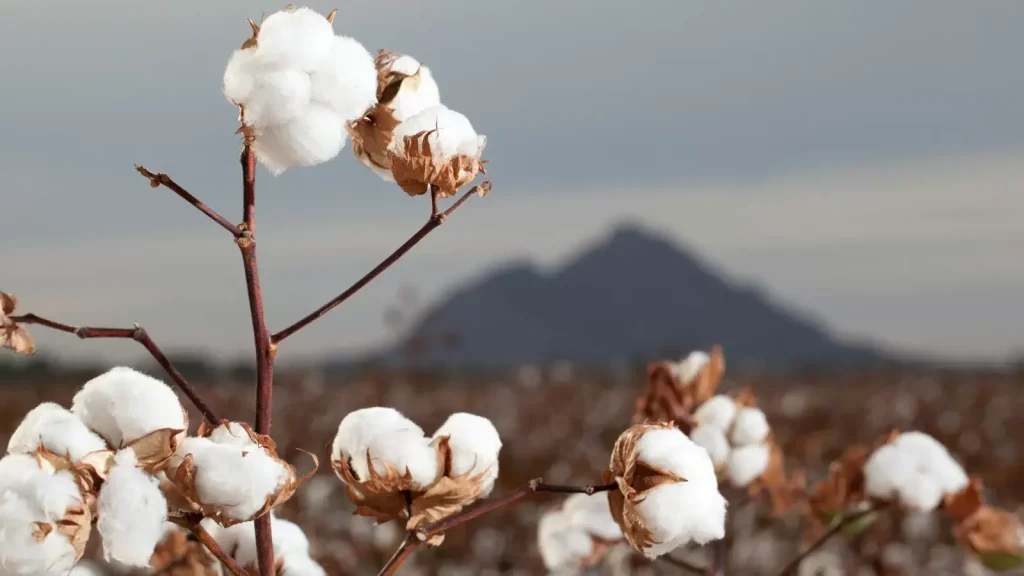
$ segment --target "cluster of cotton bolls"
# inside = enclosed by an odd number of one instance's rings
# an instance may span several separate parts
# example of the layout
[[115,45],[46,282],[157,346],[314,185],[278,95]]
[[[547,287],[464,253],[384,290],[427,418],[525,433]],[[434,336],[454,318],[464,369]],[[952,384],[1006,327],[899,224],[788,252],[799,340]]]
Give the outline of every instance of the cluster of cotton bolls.
[[498,456],[502,444],[497,431],[488,419],[467,413],[455,413],[430,437],[416,424],[392,408],[375,407],[358,410],[347,415],[340,424],[332,448],[332,467],[345,484],[348,496],[357,505],[356,514],[376,517],[379,523],[400,518],[407,519],[407,527],[412,529],[424,522],[433,522],[459,511],[464,506],[491,493],[498,475]]
[[770,429],[765,413],[752,404],[752,399],[743,397],[735,399],[725,395],[716,395],[698,407],[694,414],[695,426],[690,433],[690,438],[707,450],[716,468],[723,473],[732,485],[739,488],[746,487],[763,475],[769,466],[774,448],[770,435]]
[[[271,515],[271,528],[275,561],[279,567],[276,573],[280,576],[321,576],[325,574],[324,570],[309,554],[310,544],[302,529],[296,524]],[[222,549],[237,562],[240,567],[254,573],[258,568],[258,558],[254,524],[250,522],[236,524],[229,527],[223,527],[206,518],[202,524]]]
[[864,466],[865,489],[868,495],[878,500],[895,501],[912,510],[929,511],[936,509],[946,496],[956,494],[968,486],[969,479],[963,468],[956,462],[945,447],[929,435],[919,432],[904,432],[873,452]]
[[678,429],[667,423],[634,425],[621,435],[614,446],[609,469],[604,472],[604,481],[617,483],[618,489],[609,491],[608,498],[612,516],[621,528],[626,539],[633,548],[651,558],[657,557],[690,542],[701,544],[723,538],[725,532],[726,500],[720,493],[714,466],[707,451],[692,441]]
[[441,104],[439,88],[429,69],[411,57],[382,52],[375,60],[357,40],[333,34],[333,14],[326,18],[308,8],[288,8],[270,16],[260,25],[252,24],[253,36],[230,58],[223,78],[224,95],[243,110],[243,132],[252,139],[255,156],[275,175],[292,166],[312,166],[334,159],[351,133],[356,157],[384,179],[395,181],[410,195],[420,195],[432,186],[440,197],[450,196],[483,171],[481,156],[487,140],[476,132],[467,118]]
[[583,568],[595,565],[602,560],[609,547],[623,540],[624,536],[611,514],[606,494],[575,494],[566,499],[560,507],[544,512],[538,524],[538,545],[545,567],[553,574],[568,575],[577,573]]

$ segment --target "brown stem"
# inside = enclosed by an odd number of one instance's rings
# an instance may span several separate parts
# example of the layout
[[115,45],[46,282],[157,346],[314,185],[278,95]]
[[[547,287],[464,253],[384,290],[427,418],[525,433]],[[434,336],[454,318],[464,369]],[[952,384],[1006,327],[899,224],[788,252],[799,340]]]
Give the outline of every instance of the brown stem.
[[197,523],[186,526],[196,537],[230,572],[236,576],[248,576],[247,572],[240,567],[235,560],[228,555],[212,537],[200,524]]
[[858,512],[848,513],[833,523],[832,527],[789,562],[778,574],[778,576],[791,576],[797,573],[797,570],[804,559],[817,550],[849,524],[858,520],[877,511],[882,506],[873,504],[867,508]]
[[75,335],[82,339],[109,338],[134,339],[142,345],[168,374],[176,385],[200,411],[207,420],[213,423],[220,422],[213,411],[199,396],[143,328],[138,325],[132,328],[107,328],[74,326],[53,321],[31,313],[20,316],[12,316],[11,319],[16,323],[40,325],[63,332]]
[[432,206],[433,213],[428,221],[402,245],[383,261],[368,273],[343,292],[319,308],[293,324],[271,336],[271,342],[276,345],[324,315],[348,299],[372,281],[401,258],[431,232],[440,225],[473,194],[486,194],[491,188],[490,182],[484,182],[466,192],[444,212],[436,213],[436,206]]
[[729,536],[728,530],[725,537],[712,543],[713,558],[711,571],[709,573],[713,576],[726,576],[727,571],[728,553],[728,540]]
[[[243,178],[243,234],[236,241],[241,251],[251,315],[257,364],[257,391],[255,424],[257,433],[269,435],[271,431],[273,373],[274,352],[270,341],[264,313],[262,294],[259,279],[256,251],[255,226],[255,156],[247,139],[240,158]],[[254,521],[259,569],[261,576],[272,576],[275,572],[271,518],[270,514],[265,514]]]
[[166,175],[161,173],[152,173],[144,167],[139,165],[135,165],[136,170],[143,176],[150,180],[151,186],[156,187],[162,185],[173,191],[187,202],[192,205],[235,236],[236,238],[241,237],[242,231],[236,226],[183,188]]
[[396,573],[398,569],[412,554],[421,544],[415,532],[409,532],[397,550],[381,570],[377,576],[390,576]]
[[702,576],[707,576],[712,573],[709,569],[699,567],[684,560],[667,555],[658,558],[664,562],[680,568],[692,574],[698,574]]

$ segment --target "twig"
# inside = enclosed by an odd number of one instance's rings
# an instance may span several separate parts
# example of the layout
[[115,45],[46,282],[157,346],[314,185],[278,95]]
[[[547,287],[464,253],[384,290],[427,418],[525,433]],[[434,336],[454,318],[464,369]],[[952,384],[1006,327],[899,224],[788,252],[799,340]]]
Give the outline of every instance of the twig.
[[398,569],[412,554],[421,544],[415,532],[409,532],[397,550],[381,570],[377,576],[390,576],[396,573]]
[[199,523],[188,518],[181,518],[169,517],[169,520],[188,530],[235,576],[249,576],[247,572],[241,568],[233,558],[225,552],[213,537]]
[[137,324],[132,328],[106,328],[74,326],[53,321],[31,313],[19,316],[12,316],[11,320],[17,323],[39,325],[63,332],[75,335],[82,339],[104,338],[127,339],[133,339],[142,345],[168,374],[177,386],[201,412],[206,419],[212,423],[220,422],[213,411],[199,396],[143,328]]
[[[274,354],[270,340],[264,314],[263,301],[259,278],[256,252],[255,225],[255,158],[250,142],[246,140],[240,159],[243,179],[243,213],[244,221],[242,235],[236,241],[241,251],[253,328],[255,350],[257,361],[257,393],[255,423],[256,433],[269,435],[271,431],[273,374]],[[261,576],[269,576],[275,573],[271,518],[270,514],[265,514],[254,521],[259,569]]]
[[143,176],[149,179],[152,187],[157,187],[162,185],[168,188],[206,215],[237,238],[242,237],[242,232],[239,227],[233,224],[183,188],[166,175],[161,173],[152,173],[144,167],[139,165],[135,165],[136,170]]
[[865,509],[860,511],[846,514],[841,518],[833,522],[832,527],[789,562],[778,574],[778,576],[790,576],[796,573],[797,570],[804,559],[817,550],[849,524],[879,510],[882,506],[873,504]]
[[712,543],[712,552],[713,556],[712,567],[709,573],[713,576],[726,576],[728,559],[728,539],[730,535],[727,530],[726,536]]
[[698,574],[702,576],[707,576],[712,573],[709,569],[699,567],[684,560],[667,555],[658,558],[666,563],[670,564],[683,569],[683,570],[693,574]]
[[432,206],[432,215],[428,221],[402,245],[383,261],[368,273],[343,292],[319,308],[293,324],[271,336],[271,343],[276,345],[327,313],[348,299],[386,270],[401,258],[436,228],[440,225],[473,194],[486,194],[491,188],[490,182],[484,182],[466,192],[444,212],[436,213],[436,205]]

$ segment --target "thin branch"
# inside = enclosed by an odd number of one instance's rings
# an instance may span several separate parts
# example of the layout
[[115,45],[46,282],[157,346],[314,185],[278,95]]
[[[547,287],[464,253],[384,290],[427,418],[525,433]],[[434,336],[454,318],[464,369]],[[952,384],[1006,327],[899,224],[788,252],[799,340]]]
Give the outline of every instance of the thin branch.
[[381,570],[377,576],[391,576],[396,573],[398,569],[412,554],[421,544],[415,532],[409,532],[397,550]]
[[172,522],[188,530],[235,576],[249,576],[247,572],[239,566],[235,560],[225,552],[213,537],[199,523],[190,517],[172,517],[167,518]]
[[490,182],[484,182],[463,194],[453,205],[443,212],[437,213],[434,206],[434,212],[426,223],[404,243],[381,263],[343,292],[319,308],[293,324],[271,336],[271,342],[275,345],[302,329],[344,302],[372,281],[401,258],[443,222],[473,194],[485,195],[491,188]]
[[144,177],[149,179],[152,187],[165,186],[174,192],[190,204],[206,215],[237,238],[242,237],[242,232],[239,227],[229,221],[183,188],[166,175],[161,173],[154,173],[139,165],[135,165],[136,170]]
[[[273,345],[270,340],[265,317],[257,263],[255,231],[255,158],[250,141],[247,137],[240,159],[243,181],[243,234],[236,241],[241,251],[252,322],[257,366],[257,391],[255,425],[257,433],[270,435],[271,429],[274,357]],[[272,576],[275,570],[271,515],[265,514],[255,520],[254,525],[259,569],[261,576]]]
[[12,316],[11,319],[16,323],[39,325],[63,332],[75,335],[82,339],[107,338],[133,339],[142,345],[168,374],[176,385],[200,411],[209,422],[214,423],[219,421],[212,409],[204,402],[143,328],[137,324],[132,328],[106,328],[74,326],[53,321],[31,313],[20,316]]
[[844,528],[854,522],[879,510],[883,506],[873,504],[866,509],[851,513],[847,513],[841,518],[833,522],[832,527],[789,562],[778,574],[778,576],[791,576],[797,573],[797,570],[804,559],[813,553]]
[[710,569],[699,567],[684,560],[667,555],[659,557],[659,560],[680,568],[690,573],[703,576],[707,576],[712,573]]

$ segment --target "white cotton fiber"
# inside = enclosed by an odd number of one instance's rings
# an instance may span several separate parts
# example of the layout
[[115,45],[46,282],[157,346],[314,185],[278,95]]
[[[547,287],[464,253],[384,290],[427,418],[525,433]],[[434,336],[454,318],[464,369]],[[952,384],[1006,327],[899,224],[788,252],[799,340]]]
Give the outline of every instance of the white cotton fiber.
[[457,155],[479,157],[486,144],[486,137],[476,133],[467,117],[442,105],[438,105],[427,109],[409,118],[395,129],[393,139],[388,149],[399,156],[404,154],[404,138],[421,132],[434,131],[427,138],[431,148],[433,158],[436,163],[441,163]]
[[312,88],[309,74],[293,69],[282,69],[252,76],[254,80],[247,97],[248,104],[245,110],[247,123],[257,126],[273,126],[292,121],[306,114],[310,106]]
[[732,451],[728,462],[727,475],[730,482],[734,487],[745,487],[762,475],[767,468],[770,458],[770,451],[768,446],[759,444],[735,448]]
[[759,409],[754,407],[742,407],[736,414],[730,437],[733,446],[745,446],[763,443],[770,432],[770,428],[765,413]]
[[379,474],[387,474],[389,465],[400,475],[410,474],[415,488],[424,488],[435,482],[441,472],[437,452],[430,439],[415,431],[406,430],[379,434],[371,439],[368,450],[374,470]]
[[[315,571],[319,566],[309,558],[309,542],[299,526],[294,523],[271,516],[271,530],[273,538],[275,558],[285,564],[282,573],[294,576],[318,576],[324,573],[322,569]],[[254,524],[250,521],[219,529],[216,533],[210,533],[223,549],[233,554],[233,558],[243,567],[254,567],[258,565],[258,560]]]
[[126,367],[117,367],[87,382],[74,397],[71,412],[80,418],[84,424],[105,439],[110,446],[116,449],[158,430],[164,429],[187,430],[186,418],[179,400],[173,390],[161,381]]
[[582,527],[589,534],[606,541],[614,541],[623,539],[623,533],[612,517],[607,494],[603,493],[597,493],[592,495],[582,494],[574,494],[566,499],[562,508],[563,512],[574,526]]
[[282,489],[289,479],[290,473],[286,467],[257,446],[239,447],[233,440],[225,444],[219,444],[207,438],[189,437],[180,444],[172,460],[169,474],[173,474],[186,456],[190,454],[195,468],[195,487],[201,504],[217,508],[223,517],[237,521],[248,520],[265,505],[268,498]]
[[957,493],[968,485],[968,478],[962,467],[952,458],[947,449],[933,438],[919,432],[909,432],[900,435],[892,442],[877,449],[869,458],[865,466],[865,476],[866,490],[869,495],[880,500],[897,500],[911,509],[927,512],[939,507],[943,495]]
[[167,517],[167,503],[154,478],[136,466],[137,462],[135,452],[129,448],[116,453],[114,464],[99,494],[97,528],[103,539],[104,557],[129,566],[147,567],[155,547],[163,536]]
[[8,447],[8,452],[12,454],[34,454],[41,445],[52,452],[62,456],[69,455],[71,460],[76,463],[83,457],[93,452],[107,449],[106,442],[90,430],[86,426],[79,418],[63,407],[54,403],[43,403],[30,411],[12,435]]
[[403,122],[425,110],[441,104],[439,88],[429,68],[420,64],[415,58],[404,54],[395,59],[389,66],[390,70],[409,76],[418,75],[416,79],[406,81],[396,96],[388,105],[398,122]]
[[702,369],[710,363],[710,358],[707,353],[700,351],[693,351],[686,357],[679,362],[677,366],[677,373],[681,382],[688,383],[695,379]]
[[502,444],[498,432],[490,420],[469,413],[457,413],[450,416],[446,421],[434,434],[433,438],[448,436],[452,455],[452,476],[475,476],[486,473],[482,480],[483,489],[480,497],[486,497],[492,490],[499,471],[498,457]]
[[687,481],[661,485],[647,492],[643,501],[636,505],[636,509],[644,525],[652,534],[656,544],[644,550],[644,554],[653,558],[690,541],[700,544],[723,537],[726,502],[719,492],[713,463],[706,450],[694,443],[678,429],[659,428],[646,431],[636,446],[639,461],[650,466],[669,471],[681,477]]
[[326,572],[322,566],[310,557],[295,554],[282,557],[282,564],[279,572],[280,576],[325,576]]
[[233,446],[241,448],[253,448],[259,446],[252,439],[244,427],[239,422],[229,422],[225,424],[222,423],[209,432],[208,439],[214,443],[226,446]]
[[723,431],[728,431],[732,425],[737,413],[737,407],[733,399],[723,394],[714,396],[698,407],[694,414],[694,418],[701,426],[711,426]]
[[273,175],[279,175],[289,167],[312,166],[325,162],[333,158],[340,152],[347,136],[343,119],[323,105],[312,103],[306,109],[303,115],[288,123],[272,125],[261,130],[253,146],[257,158]]
[[584,560],[593,553],[593,541],[590,535],[579,526],[573,524],[571,516],[560,510],[552,510],[543,514],[538,523],[538,545],[545,567],[552,572],[570,571],[578,569]]
[[360,118],[376,101],[376,70],[372,56],[357,40],[344,36],[337,36],[333,38],[329,54],[322,66],[312,72],[311,76],[313,100],[326,106],[338,115],[346,123]]
[[727,464],[731,451],[731,447],[725,433],[720,429],[716,427],[707,425],[699,425],[691,431],[689,437],[697,444],[705,449],[716,467],[720,467]]
[[423,436],[423,429],[393,408],[373,407],[354,411],[345,416],[341,422],[332,445],[332,460],[346,462],[350,457],[352,467],[355,471],[357,478],[364,481],[368,479],[367,452],[371,440],[378,434],[399,431],[411,431]]
[[268,16],[261,24],[257,40],[257,53],[268,62],[284,68],[291,68],[308,73],[312,72],[322,66],[330,51],[334,35],[333,27],[325,17],[310,9],[304,7],[293,10],[282,10]]

